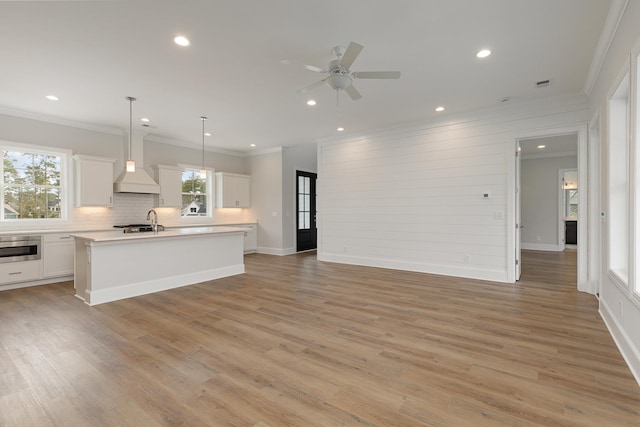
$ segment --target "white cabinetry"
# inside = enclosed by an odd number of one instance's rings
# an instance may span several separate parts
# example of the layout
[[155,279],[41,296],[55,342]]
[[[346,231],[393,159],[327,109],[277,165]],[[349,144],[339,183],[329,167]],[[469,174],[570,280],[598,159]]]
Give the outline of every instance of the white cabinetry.
[[216,176],[216,208],[245,208],[250,207],[250,176],[231,173],[219,172],[215,174]]
[[40,260],[31,260],[27,261],[4,263],[0,264],[0,284],[6,284],[25,281],[36,280],[40,278],[40,272],[41,264]]
[[253,253],[257,252],[257,224],[242,224],[241,227],[251,229],[250,231],[246,231],[244,235],[244,253]]
[[158,165],[154,168],[158,171],[156,176],[160,187],[160,192],[158,196],[157,207],[182,207],[182,188],[181,169],[175,166]]
[[74,275],[74,240],[69,234],[61,233],[43,234],[43,251],[42,255],[43,265],[43,276],[44,278]]
[[113,171],[115,159],[104,158],[84,155],[74,155],[75,173],[75,206],[100,206],[113,207]]

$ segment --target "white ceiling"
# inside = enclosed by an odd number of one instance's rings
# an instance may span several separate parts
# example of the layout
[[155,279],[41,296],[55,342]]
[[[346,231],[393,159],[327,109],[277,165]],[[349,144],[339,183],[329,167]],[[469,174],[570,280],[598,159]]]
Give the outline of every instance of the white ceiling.
[[[115,129],[129,129],[129,107],[125,95],[139,98],[133,105],[135,127],[141,117],[150,117],[152,139],[179,144],[201,145],[201,115],[210,117],[205,126],[214,134],[206,139],[206,146],[239,151],[260,150],[311,142],[336,134],[336,94],[325,84],[304,95],[295,91],[321,79],[324,75],[280,62],[286,58],[324,68],[332,58],[331,48],[354,41],[364,46],[351,71],[401,70],[401,80],[355,80],[363,98],[355,102],[342,95],[340,116],[347,131],[357,131],[492,106],[507,96],[512,102],[583,91],[587,74],[611,2],[607,0],[350,0],[199,0],[127,1],[48,1],[0,2],[0,106],[4,112],[21,111]],[[172,40],[179,34],[188,36],[193,45],[180,49]],[[483,61],[474,56],[482,48],[490,48],[494,53]],[[536,81],[551,79],[550,87],[536,88]],[[319,102],[314,108],[305,104],[310,96]],[[53,93],[61,99],[53,103],[44,97]],[[438,104],[447,107],[444,113],[433,112]]]
[[578,138],[577,134],[566,134],[564,135],[552,136],[540,138],[534,138],[520,141],[521,154],[522,158],[538,158],[577,155],[578,145]]

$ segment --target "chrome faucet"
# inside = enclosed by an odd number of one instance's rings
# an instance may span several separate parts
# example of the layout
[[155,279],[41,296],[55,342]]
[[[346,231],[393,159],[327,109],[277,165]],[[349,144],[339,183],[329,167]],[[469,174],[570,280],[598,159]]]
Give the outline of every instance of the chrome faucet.
[[152,209],[148,211],[146,219],[151,220],[151,224],[154,234],[158,234],[158,221],[157,212],[153,209]]

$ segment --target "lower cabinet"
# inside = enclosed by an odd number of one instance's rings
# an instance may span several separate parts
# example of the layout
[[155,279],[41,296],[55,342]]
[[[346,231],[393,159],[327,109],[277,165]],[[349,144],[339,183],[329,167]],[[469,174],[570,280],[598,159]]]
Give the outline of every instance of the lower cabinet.
[[26,261],[5,263],[0,264],[0,284],[6,284],[40,279],[41,274],[40,270],[41,264],[40,260],[30,260]]
[[45,278],[74,275],[74,240],[69,234],[57,233],[43,234],[43,252],[42,256],[43,266],[43,277]]
[[246,231],[244,237],[244,253],[253,253],[257,252],[257,224],[244,224],[240,227],[246,228],[250,228],[252,231]]

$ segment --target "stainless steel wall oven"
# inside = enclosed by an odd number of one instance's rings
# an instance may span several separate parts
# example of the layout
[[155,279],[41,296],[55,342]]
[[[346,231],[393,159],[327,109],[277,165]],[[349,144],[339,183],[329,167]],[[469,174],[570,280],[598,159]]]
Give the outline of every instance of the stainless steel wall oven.
[[19,236],[0,236],[0,263],[16,262],[41,259],[41,235],[21,235]]

